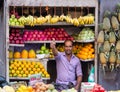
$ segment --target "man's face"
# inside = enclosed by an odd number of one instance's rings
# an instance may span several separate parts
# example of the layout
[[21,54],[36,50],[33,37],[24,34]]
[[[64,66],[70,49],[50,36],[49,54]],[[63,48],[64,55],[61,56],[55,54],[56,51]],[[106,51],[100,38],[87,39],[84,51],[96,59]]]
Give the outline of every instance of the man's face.
[[68,55],[72,54],[72,42],[71,41],[67,41],[65,44],[64,49],[66,54]]

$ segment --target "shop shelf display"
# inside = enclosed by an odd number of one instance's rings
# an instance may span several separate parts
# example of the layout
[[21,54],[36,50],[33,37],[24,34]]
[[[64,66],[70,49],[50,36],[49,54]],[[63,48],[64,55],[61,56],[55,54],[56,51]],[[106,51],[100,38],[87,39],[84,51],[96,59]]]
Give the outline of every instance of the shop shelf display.
[[[89,14],[89,11],[86,11],[87,14],[82,16],[77,17],[79,18],[73,18],[76,16],[68,16],[67,14],[63,16],[64,15],[57,15],[57,13],[55,18],[53,15],[46,15],[41,18],[42,17],[39,17],[35,18],[34,15],[24,16],[23,11],[21,16],[20,15],[18,20],[17,15],[19,15],[19,13],[20,12],[16,11],[18,7],[14,7],[10,6],[10,12],[11,13],[13,7],[13,12],[14,10],[15,14],[10,14],[10,15],[9,22],[9,29],[12,33],[13,34],[9,33],[10,34],[9,36],[13,35],[10,38],[10,44],[8,45],[14,48],[15,47],[25,47],[27,43],[27,45],[39,43],[42,44],[50,44],[53,39],[51,38],[55,38],[56,43],[59,44],[63,44],[66,39],[69,39],[78,44],[80,44],[80,48],[82,48],[83,44],[89,44],[88,48],[83,50],[83,52],[87,51],[87,50],[91,50],[91,54],[86,52],[86,57],[82,57],[85,55],[81,52],[78,51],[80,51],[78,45],[77,46],[75,45],[73,49],[74,49],[74,53],[81,61],[85,61],[85,62],[89,61],[93,61],[95,53],[93,49],[94,47],[95,38],[94,34],[96,30],[95,28],[95,31],[90,29],[93,33],[92,35],[93,37],[88,37],[91,39],[81,39],[82,37],[82,35],[80,39],[76,39],[67,32],[69,30],[67,30],[61,27],[66,27],[83,28],[89,29],[89,27],[93,29],[96,27],[95,24],[95,15],[93,11],[92,13],[94,14]],[[43,53],[40,52],[42,51],[36,51],[35,58],[23,58],[21,57],[17,58],[13,58],[9,59],[10,63],[9,70],[10,75],[9,79],[12,80],[22,80],[20,79],[26,80],[29,78],[25,76],[27,75],[25,74],[17,76],[19,74],[13,74],[14,71],[13,71],[10,70],[15,68],[11,67],[12,63],[14,66],[14,61],[18,62],[19,64],[19,61],[23,63],[23,61],[26,61],[28,63],[29,60],[30,62],[30,63],[35,61],[35,63],[38,62],[44,63],[43,64],[46,70],[45,74],[47,71],[47,61],[52,60],[54,60],[54,57],[51,51],[51,49],[49,49],[49,54],[47,58],[43,56],[44,57],[39,57],[36,55],[46,55]],[[14,35],[14,31],[11,30],[15,30],[15,33],[18,33],[17,31],[19,30],[21,37],[22,35],[22,41],[24,42],[18,41],[11,41],[12,40],[16,38],[16,34]],[[62,47],[57,47],[59,51],[64,51]],[[49,76],[48,75],[46,79],[50,79],[50,75],[47,73]],[[25,6],[20,6],[21,10]],[[43,19],[42,22],[37,20],[40,20]],[[83,11],[82,8],[80,11],[84,12]],[[10,20],[14,20],[15,22],[14,24],[13,21]],[[34,10],[36,7],[37,6],[34,6]],[[39,28],[35,29],[37,25],[37,27]],[[66,9],[69,7],[65,7]],[[23,44],[19,44],[19,42],[21,43]],[[94,7],[93,10],[95,11]],[[28,10],[30,8],[29,6]],[[71,8],[75,9],[72,7],[71,7]],[[85,9],[87,8],[85,7],[84,7]],[[89,8],[93,9],[90,7],[89,7]],[[26,28],[29,27],[29,29]],[[83,54],[83,56],[80,55]],[[10,62],[13,61],[13,63]],[[29,19],[31,20],[26,20]],[[75,31],[74,33],[76,33]],[[26,66],[25,64],[24,66]],[[12,72],[12,74],[10,73]],[[17,73],[19,73],[18,71]],[[32,72],[31,74],[33,74]],[[76,11],[75,12],[76,14]],[[44,20],[46,21],[43,21]],[[21,77],[22,76],[24,77]]]

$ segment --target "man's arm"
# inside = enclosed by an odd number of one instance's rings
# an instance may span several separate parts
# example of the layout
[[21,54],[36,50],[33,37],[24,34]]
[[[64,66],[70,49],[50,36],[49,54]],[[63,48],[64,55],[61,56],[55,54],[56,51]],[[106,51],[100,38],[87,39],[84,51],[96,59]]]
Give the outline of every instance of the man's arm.
[[53,40],[50,44],[50,46],[55,57],[56,56],[58,55],[58,51],[56,47],[55,39],[53,39]]
[[75,89],[79,91],[81,86],[82,78],[82,76],[80,74],[77,78],[77,82],[75,86]]

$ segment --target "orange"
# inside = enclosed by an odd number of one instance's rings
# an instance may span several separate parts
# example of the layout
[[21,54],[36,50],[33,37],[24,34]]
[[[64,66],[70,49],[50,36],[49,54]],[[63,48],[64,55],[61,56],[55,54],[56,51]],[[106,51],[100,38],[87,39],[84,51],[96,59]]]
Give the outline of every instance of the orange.
[[21,58],[21,53],[19,52],[15,52],[14,54],[14,58]]
[[95,56],[96,55],[92,54],[91,58],[95,58]]
[[92,47],[90,50],[93,54],[94,50]]
[[28,58],[28,51],[24,49],[23,51],[22,49],[21,56],[23,58]]
[[29,92],[33,92],[33,90],[32,86],[28,86],[27,88]]
[[88,55],[87,58],[90,59],[91,59],[91,55]]

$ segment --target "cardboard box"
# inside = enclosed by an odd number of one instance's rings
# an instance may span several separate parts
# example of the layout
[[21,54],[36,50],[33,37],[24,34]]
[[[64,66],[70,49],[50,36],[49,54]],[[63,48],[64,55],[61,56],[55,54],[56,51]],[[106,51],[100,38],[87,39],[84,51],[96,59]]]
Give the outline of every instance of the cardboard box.
[[96,83],[92,82],[82,82],[81,85],[81,92],[91,92],[91,91]]

